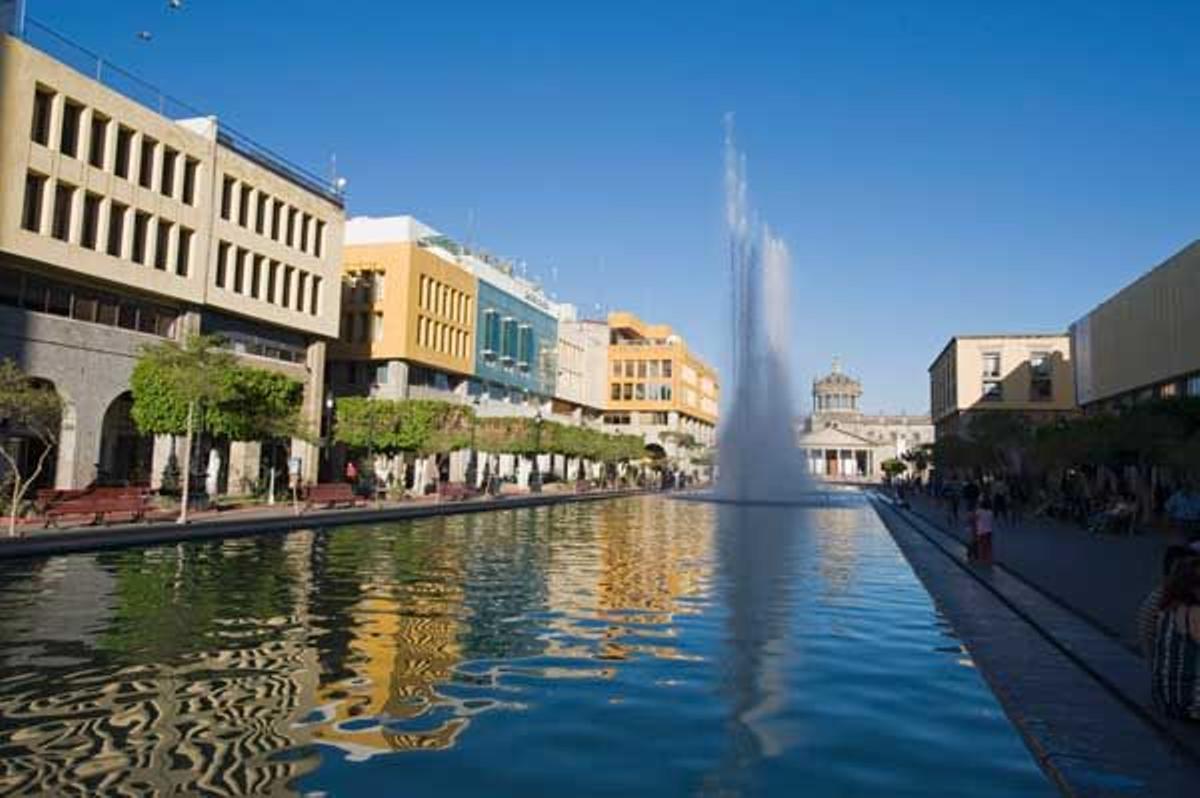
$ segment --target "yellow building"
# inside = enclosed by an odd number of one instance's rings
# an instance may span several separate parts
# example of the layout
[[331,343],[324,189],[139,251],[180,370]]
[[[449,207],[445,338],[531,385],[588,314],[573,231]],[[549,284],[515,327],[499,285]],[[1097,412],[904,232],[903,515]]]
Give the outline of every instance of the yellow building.
[[389,398],[464,398],[474,366],[477,295],[477,277],[419,242],[434,232],[410,217],[395,217],[386,219],[351,219],[347,224],[343,263],[342,317],[339,341],[331,347],[332,379],[340,393],[360,393]]
[[646,323],[631,313],[615,312],[609,315],[608,384],[605,423],[616,431],[642,434],[649,445],[656,443],[667,449],[670,436],[662,437],[665,432],[689,433],[702,444],[714,445],[719,403],[719,380],[716,370],[691,352],[682,338],[667,325]]
[[949,341],[930,367],[931,414],[937,437],[965,434],[972,415],[981,412],[1018,412],[1033,422],[1044,422],[1075,411],[1074,381],[1070,358],[1070,341],[1066,333],[1050,334],[982,335],[956,336]]

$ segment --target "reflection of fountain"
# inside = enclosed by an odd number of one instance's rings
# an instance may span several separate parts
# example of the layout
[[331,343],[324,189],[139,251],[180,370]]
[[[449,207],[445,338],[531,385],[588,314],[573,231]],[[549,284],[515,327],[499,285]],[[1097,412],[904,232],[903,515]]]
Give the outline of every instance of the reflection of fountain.
[[792,423],[793,408],[787,367],[789,351],[789,257],[785,243],[772,235],[768,227],[750,219],[744,158],[735,148],[731,116],[727,120],[725,180],[726,184],[726,213],[730,237],[733,356],[733,398],[720,435],[720,478],[717,493],[723,498],[738,501],[780,501],[799,493],[805,473],[796,448]]
[[[784,678],[788,647],[787,636],[792,593],[794,536],[801,510],[774,507],[723,506],[719,511],[717,548],[719,580],[727,615],[722,681],[729,714],[726,724],[727,750],[717,771],[710,775],[712,788],[733,789],[736,781],[751,771],[758,760],[779,754],[791,743],[776,717],[786,703],[787,689]],[[754,533],[752,539],[745,534],[751,529]]]

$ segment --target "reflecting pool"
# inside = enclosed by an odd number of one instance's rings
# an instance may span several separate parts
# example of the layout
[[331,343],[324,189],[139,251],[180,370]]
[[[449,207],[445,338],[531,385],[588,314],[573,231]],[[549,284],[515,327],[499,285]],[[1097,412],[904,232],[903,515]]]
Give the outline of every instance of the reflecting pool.
[[0,566],[0,795],[49,794],[385,795],[724,794],[1031,796],[1055,794],[870,507],[858,500],[818,509],[716,505],[649,497],[246,539],[23,561]]

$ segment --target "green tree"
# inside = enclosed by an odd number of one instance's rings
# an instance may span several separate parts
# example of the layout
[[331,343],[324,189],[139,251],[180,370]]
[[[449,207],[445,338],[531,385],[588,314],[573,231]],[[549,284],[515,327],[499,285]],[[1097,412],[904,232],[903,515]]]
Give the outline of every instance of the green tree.
[[28,378],[13,361],[6,359],[0,362],[0,429],[32,438],[41,445],[42,450],[32,465],[24,468],[16,452],[0,444],[0,454],[11,474],[13,484],[8,516],[8,536],[16,535],[16,520],[25,495],[42,473],[48,459],[57,447],[61,425],[62,407],[61,401],[53,388]]
[[908,467],[902,460],[895,458],[890,458],[880,462],[880,467],[886,477],[889,481],[906,472]]
[[229,373],[236,366],[233,354],[219,348],[219,341],[211,337],[192,335],[182,345],[169,341],[145,347],[135,365],[131,381],[134,402],[131,412],[134,422],[143,434],[185,435],[182,495],[179,523],[186,523],[190,499],[191,462],[194,433],[201,414],[231,399]]

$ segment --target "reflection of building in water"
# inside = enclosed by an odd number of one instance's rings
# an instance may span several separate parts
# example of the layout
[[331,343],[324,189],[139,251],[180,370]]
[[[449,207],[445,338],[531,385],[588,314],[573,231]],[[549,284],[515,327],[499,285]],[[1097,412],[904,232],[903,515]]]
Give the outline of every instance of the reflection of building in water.
[[[129,794],[236,796],[285,793],[291,781],[316,765],[313,759],[278,755],[308,741],[305,731],[294,728],[300,712],[313,703],[317,670],[314,653],[305,640],[307,581],[302,574],[312,535],[290,535],[280,544],[264,541],[229,552],[224,546],[208,552],[220,563],[230,557],[254,557],[272,545],[282,545],[288,568],[277,568],[271,577],[286,586],[287,616],[229,618],[205,641],[215,646],[161,657],[162,664],[138,665],[139,651],[120,647],[123,638],[112,634],[103,643],[117,664],[80,673],[77,666],[38,661],[39,679],[0,687],[0,750],[0,794],[78,795]],[[125,555],[111,569],[117,600],[112,624],[153,624],[142,603],[172,602],[168,583],[143,582],[161,566],[169,576],[176,549],[157,549]],[[88,599],[87,590],[98,589],[93,601],[104,604],[104,580],[81,580],[60,586]],[[217,567],[213,583],[204,586],[210,601],[221,591],[220,577],[233,571]],[[199,608],[180,605],[177,613],[199,612]],[[163,589],[140,592],[148,583]]]
[[[673,615],[683,611],[678,599],[699,594],[703,589],[712,549],[711,507],[703,504],[666,501],[646,501],[606,505],[596,509],[602,571],[598,591],[598,616],[613,621],[601,656],[622,660],[635,650],[666,658],[677,658],[681,655],[675,646],[635,644],[637,635],[631,625],[671,623]],[[655,629],[654,636],[659,637],[673,633]],[[679,516],[695,516],[694,521],[685,520]]]
[[461,546],[443,545],[444,528],[435,534],[416,533],[400,539],[408,551],[391,550],[390,555],[371,559],[377,565],[363,574],[359,601],[348,609],[345,622],[351,636],[348,654],[342,668],[353,675],[323,684],[316,695],[320,718],[313,721],[313,739],[345,749],[353,760],[393,751],[448,748],[469,721],[457,703],[438,693],[438,685],[448,681],[462,658],[458,639],[462,627],[460,616],[463,603]]
[[827,595],[832,596],[847,593],[857,572],[858,548],[860,537],[861,513],[841,508],[827,508],[809,511],[813,530],[812,540],[820,551],[817,560],[819,572]]

